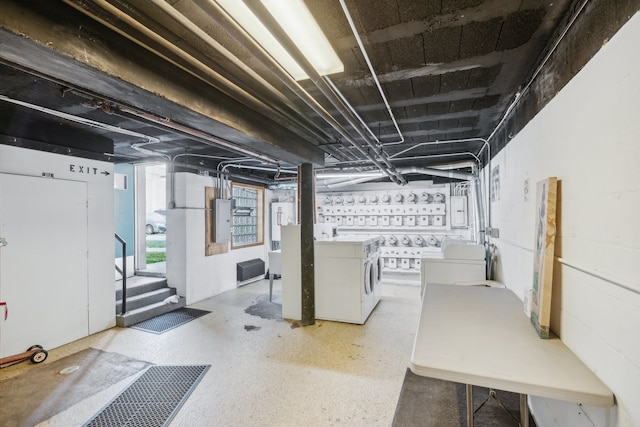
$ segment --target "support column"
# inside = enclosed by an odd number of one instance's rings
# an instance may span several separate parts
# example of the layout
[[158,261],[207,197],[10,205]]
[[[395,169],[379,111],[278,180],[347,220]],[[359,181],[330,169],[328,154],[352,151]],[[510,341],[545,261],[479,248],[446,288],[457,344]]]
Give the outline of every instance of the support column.
[[301,304],[301,323],[304,327],[315,323],[315,295],[314,291],[315,287],[314,262],[314,238],[313,234],[314,222],[314,192],[313,165],[309,163],[304,163],[299,168],[298,179],[300,207],[301,243],[301,295],[302,299]]

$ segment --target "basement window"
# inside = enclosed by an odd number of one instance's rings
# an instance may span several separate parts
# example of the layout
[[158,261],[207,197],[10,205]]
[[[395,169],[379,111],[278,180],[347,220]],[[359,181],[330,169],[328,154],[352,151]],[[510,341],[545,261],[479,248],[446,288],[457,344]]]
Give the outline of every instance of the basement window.
[[264,241],[264,188],[245,184],[232,183],[232,195],[233,199],[232,220],[232,249],[258,245],[262,245]]

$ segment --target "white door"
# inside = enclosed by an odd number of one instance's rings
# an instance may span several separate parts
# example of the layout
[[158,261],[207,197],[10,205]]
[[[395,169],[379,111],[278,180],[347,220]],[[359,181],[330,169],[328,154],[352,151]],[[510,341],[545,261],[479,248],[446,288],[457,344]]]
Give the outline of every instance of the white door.
[[9,310],[8,318],[0,317],[0,357],[19,353],[36,344],[42,345],[46,349],[54,348],[88,335],[87,202],[87,183],[53,179],[0,174],[0,238],[4,238],[8,244],[0,249],[0,301],[6,302]]

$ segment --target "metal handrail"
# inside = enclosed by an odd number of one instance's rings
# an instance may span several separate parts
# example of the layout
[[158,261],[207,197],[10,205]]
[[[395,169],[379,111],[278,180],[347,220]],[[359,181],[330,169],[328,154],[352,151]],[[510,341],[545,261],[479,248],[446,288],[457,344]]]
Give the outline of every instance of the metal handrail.
[[116,264],[116,268],[122,275],[122,298],[121,315],[124,315],[126,312],[126,283],[127,279],[126,268],[127,261],[126,252],[126,241],[122,237],[115,233],[115,238],[121,243],[122,247],[122,257],[123,261],[121,270]]

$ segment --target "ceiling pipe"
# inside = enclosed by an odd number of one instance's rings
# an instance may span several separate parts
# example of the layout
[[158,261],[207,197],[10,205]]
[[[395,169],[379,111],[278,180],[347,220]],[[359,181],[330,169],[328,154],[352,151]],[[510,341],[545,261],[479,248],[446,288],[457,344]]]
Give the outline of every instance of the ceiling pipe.
[[[400,141],[396,141],[380,144],[384,146],[389,145],[394,145],[404,143],[405,139],[400,129],[391,107],[385,95],[369,57],[367,53],[361,38],[356,28],[353,20],[344,0],[340,0],[341,6],[362,54],[368,66],[374,81],[384,103],[395,127],[397,132],[400,137]],[[371,132],[364,122],[363,123],[367,128]],[[361,117],[356,114],[359,119]]]
[[255,166],[246,165],[230,163],[221,168],[221,172],[225,172],[229,168],[243,169],[252,170],[266,171],[276,173],[284,173],[297,175],[297,170],[284,169],[278,168],[278,169]]
[[267,117],[284,117],[304,128],[304,125],[298,122],[292,117],[257,98],[199,60],[195,58],[158,34],[154,32],[138,21],[105,0],[94,0],[95,4],[121,21],[138,31],[165,48],[187,63],[204,73],[204,76],[139,40],[133,37],[110,22],[96,15],[80,4],[73,0],[62,0],[69,5],[154,54],[179,68],[201,81],[219,90],[238,101],[250,106]]
[[[267,68],[300,99],[339,133],[343,138],[354,146],[364,156],[369,159],[382,170],[384,167],[361,148],[344,127],[316,100],[275,61],[254,39],[227,14],[227,12],[214,2],[207,0],[194,0],[195,3],[213,19],[232,37],[239,42],[260,62]],[[356,159],[350,152],[343,153],[335,148],[335,151],[340,155],[346,155]],[[330,146],[320,146],[327,151]]]
[[89,127],[96,128],[106,131],[120,134],[142,139],[147,141],[139,145],[157,143],[161,141],[158,138],[146,135],[126,129],[78,116],[55,110],[45,107],[11,98],[4,95],[0,95],[0,100],[43,113],[52,116],[76,123],[78,123]]
[[433,145],[439,145],[451,143],[468,142],[473,142],[477,141],[486,143],[486,140],[482,138],[466,138],[464,139],[452,139],[454,140],[432,141],[424,142],[413,145],[411,147],[389,156],[390,160],[408,152],[418,148],[422,146]]
[[[280,66],[245,30],[230,17],[226,11],[215,2],[208,0],[193,0],[193,3],[203,11],[212,19],[230,36],[245,47],[253,57],[261,63],[282,83],[317,114],[327,121],[332,127],[342,134],[346,132],[344,129],[340,130],[341,126],[327,111]],[[318,146],[330,155],[343,156],[355,158],[351,153],[341,151],[336,147],[322,145]],[[324,135],[324,139],[329,139],[334,138],[313,124],[311,120],[307,120],[311,125]]]
[[212,79],[215,84],[180,63],[130,35],[116,26],[89,11],[73,0],[63,0],[64,2],[128,39],[207,84],[212,86],[230,96],[236,99],[241,99],[261,112],[273,111],[270,107],[214,70],[153,31],[132,17],[111,4],[105,0],[92,0],[97,5],[120,20],[159,44]]
[[279,161],[271,157],[264,155],[222,139],[189,127],[178,124],[166,118],[161,118],[154,115],[125,106],[117,106],[117,110],[121,112],[130,114],[144,119],[151,122],[197,139],[204,144],[218,148],[223,147],[229,150],[260,159],[270,163],[279,163]]
[[[286,111],[267,99],[261,99],[261,101],[273,108],[278,113],[288,121],[298,126],[317,139],[317,141],[310,141],[315,145],[320,145],[320,141],[325,140],[320,134],[320,129],[316,127],[313,129],[306,123],[304,123],[294,116],[291,111],[295,111],[296,107],[289,99],[255,71],[249,67],[202,29],[177,9],[176,6],[180,1],[170,6],[165,0],[147,0],[173,19],[180,25],[228,60],[234,69],[229,72],[233,75],[237,71],[245,73],[256,82],[261,89],[265,89],[271,95],[275,96],[279,102],[286,106],[290,111]],[[251,91],[254,96],[257,91]]]
[[[475,179],[476,175],[471,173],[467,173],[448,170],[443,170],[431,168],[415,167],[408,167],[404,168],[399,168],[398,171],[403,174],[418,174],[430,176],[435,176],[470,181]],[[363,172],[362,174],[354,173],[344,175],[352,178],[347,180],[326,185],[327,188],[336,188],[376,180],[385,176],[380,172],[377,176],[371,172]]]
[[372,156],[358,144],[354,141],[350,139],[350,141],[364,156],[368,158],[389,176],[392,181],[402,185],[406,184],[406,180],[387,159],[384,151],[371,142],[362,128],[347,108],[336,94],[332,92],[330,87],[309,62],[304,55],[275,21],[270,14],[259,1],[242,0],[249,8],[260,20],[263,24],[282,45],[300,66],[314,84],[364,140],[369,147],[379,156],[384,166],[373,156]]

